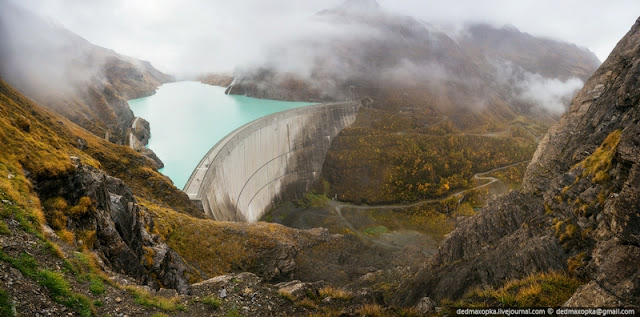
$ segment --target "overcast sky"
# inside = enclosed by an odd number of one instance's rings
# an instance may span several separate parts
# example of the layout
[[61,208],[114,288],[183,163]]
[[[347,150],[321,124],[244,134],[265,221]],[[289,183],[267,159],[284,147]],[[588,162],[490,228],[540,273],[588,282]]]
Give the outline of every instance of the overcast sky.
[[[317,11],[339,5],[341,0],[175,0],[12,0],[20,5],[61,24],[95,44],[109,48],[123,54],[150,61],[160,70],[174,74],[214,71],[232,71],[236,66],[253,62],[265,46],[294,36],[306,19]],[[512,24],[522,31],[534,35],[567,41],[592,50],[603,62],[618,41],[629,29],[640,14],[640,1],[636,0],[447,0],[379,0],[380,5],[389,10],[416,17],[435,24],[460,25],[463,21],[486,22],[496,25]]]

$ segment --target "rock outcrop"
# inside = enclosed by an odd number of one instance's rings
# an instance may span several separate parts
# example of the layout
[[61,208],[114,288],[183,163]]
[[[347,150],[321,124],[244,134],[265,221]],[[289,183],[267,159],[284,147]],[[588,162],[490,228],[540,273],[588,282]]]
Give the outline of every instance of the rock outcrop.
[[163,168],[164,164],[154,151],[146,147],[151,137],[150,126],[149,122],[143,118],[136,117],[133,121],[129,138],[129,146],[144,156],[151,160],[157,169]]
[[586,282],[565,305],[572,306],[640,306],[640,271],[636,265],[640,258],[640,130],[640,18],[574,99],[570,109],[542,140],[526,173],[522,190],[504,196],[491,203],[478,215],[467,220],[448,236],[436,256],[396,299],[406,304],[413,304],[426,295],[439,299],[458,298],[473,288],[485,285],[498,286],[511,279],[521,278],[532,272],[565,271]]
[[74,238],[72,244],[80,245],[96,251],[106,265],[114,271],[133,277],[137,282],[157,288],[161,286],[173,288],[183,293],[188,292],[190,287],[186,277],[187,268],[181,257],[157,236],[150,234],[147,228],[153,227],[152,219],[143,208],[139,206],[130,189],[120,180],[90,166],[83,164],[75,159],[76,168],[69,174],[51,179],[34,180],[35,189],[45,204],[45,214],[54,224],[59,206],[55,201],[64,201],[66,205],[73,206],[67,214],[72,215],[58,229],[68,230],[73,233]]
[[212,73],[214,74],[209,74],[201,76],[197,79],[201,82],[206,84],[215,86],[228,87],[233,83],[234,77],[231,75],[226,74],[222,74]]

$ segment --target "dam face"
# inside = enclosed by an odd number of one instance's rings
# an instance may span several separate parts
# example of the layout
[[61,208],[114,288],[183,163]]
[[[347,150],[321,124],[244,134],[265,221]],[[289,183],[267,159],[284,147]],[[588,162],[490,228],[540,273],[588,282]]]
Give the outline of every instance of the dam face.
[[311,106],[289,110],[264,117],[240,127],[216,144],[201,161],[186,184],[184,190],[193,202],[199,205],[208,216],[220,221],[236,221],[255,222],[278,203],[288,199],[294,199],[307,191],[320,174],[326,154],[334,137],[343,129],[355,121],[361,102],[348,102]]

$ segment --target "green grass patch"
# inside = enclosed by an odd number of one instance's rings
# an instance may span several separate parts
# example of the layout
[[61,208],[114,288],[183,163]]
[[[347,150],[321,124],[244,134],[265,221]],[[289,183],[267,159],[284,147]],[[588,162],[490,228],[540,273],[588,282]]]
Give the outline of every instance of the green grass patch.
[[156,313],[150,316],[153,317],[169,317],[169,315],[163,313],[157,312],[159,313]]
[[20,258],[14,258],[8,255],[0,250],[0,260],[4,261],[10,264],[15,268],[19,270],[22,274],[34,279],[37,277],[37,271],[38,265],[33,257],[25,253],[21,253]]
[[7,262],[20,271],[24,275],[31,278],[50,291],[52,299],[56,302],[64,305],[76,311],[82,316],[94,316],[92,303],[88,298],[80,294],[77,294],[71,291],[71,287],[62,274],[47,269],[39,270],[39,265],[33,257],[23,252],[19,258],[14,258],[0,251],[0,260]]
[[7,224],[2,220],[0,220],[0,235],[9,235],[11,232]]
[[169,299],[157,296],[152,295],[148,292],[140,288],[130,286],[125,288],[135,297],[135,303],[147,307],[154,307],[160,309],[164,311],[186,311],[186,307],[178,302],[178,298],[173,298]]
[[221,300],[214,296],[210,295],[199,299],[194,300],[194,302],[199,302],[204,304],[214,309],[216,309],[220,307],[222,303]]
[[9,296],[9,295],[5,290],[1,289],[0,290],[0,316],[14,316],[13,309],[13,305],[12,301]]
[[16,212],[15,214],[14,212],[14,216],[19,223],[22,230],[26,232],[31,234],[35,234],[39,232],[38,231],[34,229],[33,223],[29,221],[25,215],[21,213]]
[[102,294],[104,291],[104,285],[105,283],[113,287],[121,289],[122,287],[110,279],[104,271],[100,268],[95,255],[89,251],[80,252],[76,252],[74,257],[69,261],[65,261],[65,267],[68,265],[81,282],[89,281],[90,285],[90,290],[93,292],[99,292],[93,294]]
[[47,251],[52,255],[60,259],[64,259],[66,258],[63,251],[62,250],[57,244],[50,242],[52,241],[45,240],[43,247]]
[[51,295],[54,299],[58,299],[66,297],[70,295],[70,286],[62,274],[45,269],[38,273],[38,277],[39,283],[50,291]]
[[297,207],[306,208],[314,208],[323,207],[327,205],[330,200],[326,195],[322,194],[316,194],[311,192],[307,192],[302,199],[297,200],[295,203]]
[[38,219],[38,211],[28,207],[26,208],[17,204],[14,200],[10,198],[5,195],[0,195],[0,199],[9,198],[9,204],[5,204],[0,202],[2,204],[2,208],[0,208],[0,214],[1,218],[8,218],[12,217],[19,222],[21,229],[26,232],[32,234],[36,236],[41,240],[45,240],[42,234],[39,229],[42,220]]
[[237,308],[234,307],[232,308],[223,315],[226,317],[243,317],[243,316]]
[[105,293],[106,289],[105,285],[100,277],[93,274],[89,276],[89,284],[90,282],[89,288],[90,292],[95,295],[99,295]]
[[62,274],[45,269],[38,272],[38,282],[43,286],[49,290],[52,298],[55,301],[77,311],[82,316],[94,316],[93,303],[86,296],[72,292],[69,284]]
[[363,233],[370,236],[377,236],[389,232],[389,229],[386,227],[382,225],[374,227],[371,227],[363,229]]

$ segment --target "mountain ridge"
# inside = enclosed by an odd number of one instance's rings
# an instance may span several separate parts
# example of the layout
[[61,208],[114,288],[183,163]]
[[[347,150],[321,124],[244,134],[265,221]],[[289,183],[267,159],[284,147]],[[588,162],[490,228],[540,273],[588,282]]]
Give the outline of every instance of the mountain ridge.
[[[491,87],[487,82],[497,82],[493,59],[505,60],[526,71],[564,80],[575,77],[585,81],[600,63],[592,52],[584,51],[573,45],[546,39],[539,39],[518,31],[497,29],[484,24],[467,25],[467,35],[455,40],[446,34],[417,21],[411,17],[392,14],[381,8],[375,15],[360,16],[357,12],[342,11],[340,5],[335,8],[322,11],[313,18],[329,26],[345,25],[341,36],[330,35],[328,40],[322,34],[293,43],[283,52],[277,48],[272,60],[262,65],[240,69],[235,73],[236,80],[232,93],[256,97],[300,101],[334,101],[338,99],[356,99],[368,96],[389,108],[392,101],[403,100],[392,94],[403,93],[412,96],[418,94],[410,89],[412,85],[418,85],[429,97],[441,99],[439,103],[429,104],[414,98],[400,107],[435,108],[440,111],[449,111],[457,108],[474,109],[467,105],[473,103],[472,94],[485,96],[487,106],[507,115],[507,110],[491,104],[492,95],[509,102],[514,93],[504,93],[504,88]],[[313,58],[309,59],[310,68],[303,73],[280,67],[288,59],[295,61],[300,58],[297,52],[301,54],[312,54]],[[514,46],[523,46],[519,51],[498,53]],[[486,48],[488,42],[500,44],[499,48],[493,50]],[[456,86],[459,92],[455,95],[447,91],[448,86]],[[393,76],[404,71],[404,81]],[[507,40],[500,40],[504,34],[510,34]],[[528,53],[527,48],[534,48],[534,52]]]
[[630,264],[640,260],[639,234],[640,222],[638,216],[640,191],[637,186],[640,165],[638,123],[640,119],[640,100],[637,93],[640,71],[640,18],[573,100],[571,108],[546,134],[527,169],[522,189],[501,197],[491,203],[478,215],[467,220],[452,232],[441,246],[437,256],[424,267],[413,282],[408,282],[404,292],[395,299],[406,304],[415,303],[423,296],[457,299],[461,298],[475,287],[501,285],[510,280],[522,278],[530,272],[564,271],[581,280],[582,285],[564,305],[570,306],[637,307],[640,289],[638,267]]

